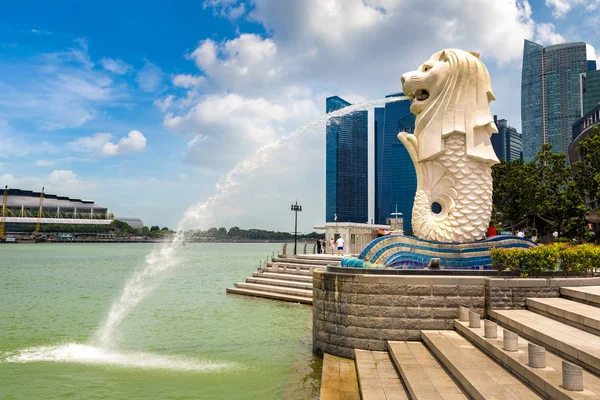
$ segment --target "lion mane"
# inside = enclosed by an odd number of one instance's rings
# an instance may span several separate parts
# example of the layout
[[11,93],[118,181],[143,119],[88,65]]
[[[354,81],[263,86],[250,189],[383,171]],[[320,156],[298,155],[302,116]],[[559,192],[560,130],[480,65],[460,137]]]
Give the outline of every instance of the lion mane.
[[419,161],[433,160],[445,151],[444,138],[456,132],[465,134],[466,140],[466,155],[478,159],[491,165],[499,162],[491,144],[490,136],[498,131],[490,112],[489,103],[495,99],[492,91],[490,78],[488,70],[479,58],[479,54],[456,49],[448,49],[435,53],[430,60],[449,63],[450,69],[441,93],[416,117],[415,134],[418,140],[418,149]]

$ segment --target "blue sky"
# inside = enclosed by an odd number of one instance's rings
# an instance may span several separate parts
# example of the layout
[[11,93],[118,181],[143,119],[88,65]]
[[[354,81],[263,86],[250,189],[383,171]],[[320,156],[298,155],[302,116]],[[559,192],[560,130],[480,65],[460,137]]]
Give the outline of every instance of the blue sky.
[[[547,0],[543,1],[481,0],[410,1],[406,0],[201,0],[172,2],[136,1],[119,2],[41,1],[4,2],[0,7],[0,185],[37,190],[45,185],[47,192],[94,199],[120,216],[139,216],[148,224],[175,226],[188,206],[208,199],[228,171],[258,148],[319,116],[324,110],[324,98],[335,93],[355,103],[400,91],[399,75],[414,68],[440,48],[457,47],[480,52],[489,69],[497,101],[492,104],[492,111],[520,128],[520,66],[523,38],[547,44],[582,40],[600,50],[600,2],[596,0]],[[304,207],[299,229],[307,231],[324,220],[324,126],[311,130],[271,154],[269,163],[227,181],[228,193],[200,212],[200,219],[190,221],[188,227],[233,226],[288,230],[294,219],[288,205],[297,199]]]

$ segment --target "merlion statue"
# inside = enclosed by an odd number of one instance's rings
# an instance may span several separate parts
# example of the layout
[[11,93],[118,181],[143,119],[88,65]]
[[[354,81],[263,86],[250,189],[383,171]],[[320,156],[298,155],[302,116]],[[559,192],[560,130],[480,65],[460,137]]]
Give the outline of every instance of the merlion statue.
[[436,53],[416,70],[402,74],[402,84],[405,95],[414,98],[409,110],[417,116],[414,134],[399,132],[398,137],[407,149],[415,166],[417,177],[417,189],[414,202],[412,220],[414,234],[421,239],[443,242],[471,242],[484,238],[488,227],[492,208],[492,185],[491,166],[499,162],[490,142],[491,135],[498,132],[490,112],[489,103],[494,99],[489,74],[477,53],[454,49],[448,49]]

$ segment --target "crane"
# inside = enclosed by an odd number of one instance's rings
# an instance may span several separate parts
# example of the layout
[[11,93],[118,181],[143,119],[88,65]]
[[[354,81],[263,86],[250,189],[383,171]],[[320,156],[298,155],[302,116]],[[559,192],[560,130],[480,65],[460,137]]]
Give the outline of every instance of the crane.
[[36,223],[35,231],[33,235],[34,239],[35,238],[39,235],[40,225],[40,221],[42,216],[42,212],[44,196],[44,187],[42,187],[42,191],[41,189],[39,204],[38,215]]
[[5,239],[4,233],[6,216],[7,212],[8,189],[8,187],[6,184],[4,191],[3,199],[2,204],[2,212],[0,220],[0,241]]

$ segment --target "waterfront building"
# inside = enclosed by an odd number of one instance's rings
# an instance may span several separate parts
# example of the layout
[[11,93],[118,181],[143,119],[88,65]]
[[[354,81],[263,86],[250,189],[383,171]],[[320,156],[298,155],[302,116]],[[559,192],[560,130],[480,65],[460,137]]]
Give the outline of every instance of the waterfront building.
[[580,75],[586,72],[588,68],[586,53],[586,44],[581,42],[558,44],[545,47],[525,39],[523,56],[521,106],[523,137],[523,153],[525,161],[533,159],[544,143],[550,143],[554,152],[567,152],[571,139],[571,127],[581,116],[581,97],[580,93],[581,81]]
[[[417,183],[414,165],[406,149],[396,136],[402,131],[414,134],[415,122],[415,115],[410,112],[410,100],[387,103],[384,108],[376,108],[374,125],[375,141],[375,197],[375,223],[385,225],[396,210],[402,213],[405,231],[412,231],[412,210]],[[400,93],[387,96],[392,97],[404,95]]]
[[581,74],[581,116],[585,115],[588,113],[600,103],[600,70],[589,70],[586,72]]
[[497,115],[494,115],[494,121],[498,129],[498,133],[491,135],[491,142],[494,150],[497,157],[508,162],[515,160],[522,159],[522,153],[523,149],[522,136],[515,128],[509,126],[506,119],[497,119]]
[[109,212],[108,208],[98,205],[93,200],[89,200],[46,193],[39,192],[14,188],[9,188],[7,192],[6,203],[5,232],[10,233],[30,232],[37,223],[43,224],[72,225],[81,227],[82,233],[89,230],[84,226],[95,225],[108,225],[115,219],[126,222],[135,229],[141,229],[144,223],[138,218],[116,218]]
[[[326,222],[355,222],[364,223],[368,221],[368,111],[358,111],[338,118],[331,119],[326,127]],[[326,98],[326,112],[329,113],[346,107],[351,104],[338,96]]]

